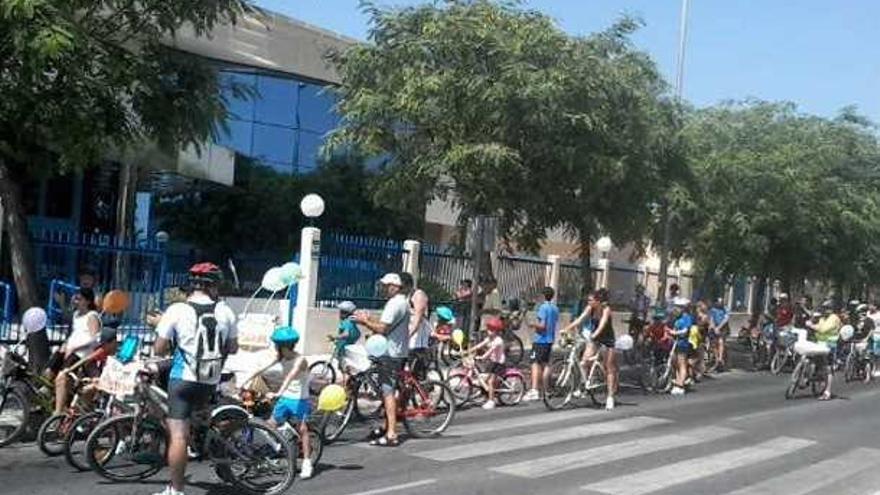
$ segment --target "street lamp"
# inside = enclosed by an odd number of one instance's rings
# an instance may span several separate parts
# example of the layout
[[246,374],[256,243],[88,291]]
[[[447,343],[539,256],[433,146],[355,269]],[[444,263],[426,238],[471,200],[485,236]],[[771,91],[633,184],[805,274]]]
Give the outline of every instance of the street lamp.
[[170,239],[170,235],[165,231],[159,231],[154,235],[155,240],[158,244],[162,245],[166,244],[169,240]]
[[608,258],[608,254],[613,247],[613,243],[610,237],[606,236],[597,239],[596,246],[599,251],[601,256],[599,262],[602,272],[602,278],[600,287],[607,289],[608,285],[610,264]]
[[303,215],[312,220],[322,215],[325,209],[325,204],[323,198],[317,194],[307,194],[302,200],[300,204],[300,208]]

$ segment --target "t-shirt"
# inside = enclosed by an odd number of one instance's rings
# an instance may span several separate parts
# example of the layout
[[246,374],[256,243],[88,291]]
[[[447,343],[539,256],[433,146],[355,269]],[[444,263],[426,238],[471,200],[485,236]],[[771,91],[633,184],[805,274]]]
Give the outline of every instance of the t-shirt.
[[341,335],[347,332],[348,336],[346,339],[340,339],[336,341],[336,346],[337,352],[342,352],[346,346],[355,344],[360,338],[361,333],[359,328],[355,322],[348,318],[341,320],[338,326],[338,335]]
[[785,305],[786,306],[781,306],[777,309],[776,318],[776,323],[775,321],[777,327],[785,327],[791,324],[794,318],[794,314],[791,306]]
[[722,323],[728,317],[728,312],[726,308],[722,308],[712,307],[709,311],[712,322],[716,327]]
[[674,322],[674,329],[676,334],[676,338],[679,342],[684,343],[689,341],[689,333],[692,326],[694,326],[694,317],[689,313],[684,313]]
[[540,344],[554,344],[559,317],[559,310],[556,305],[548,301],[540,305],[537,311],[537,319],[545,326],[545,330],[541,332],[536,331],[533,337],[533,343]]
[[403,294],[397,294],[386,302],[380,317],[381,323],[389,325],[389,329],[385,336],[388,341],[388,356],[394,358],[406,358],[408,355],[408,334],[410,315],[410,309],[407,297]]
[[499,334],[493,337],[490,337],[488,347],[485,355],[492,363],[504,364],[506,359],[504,348],[504,343],[503,339]]
[[[97,338],[100,333],[100,316],[96,311],[90,310],[84,314],[74,313],[72,324],[72,331],[66,343],[66,348],[69,352],[73,351],[76,356],[83,358],[92,352],[98,346],[98,342]],[[93,334],[89,329],[89,322],[96,321],[99,323],[98,328],[98,334]]]
[[832,342],[837,340],[842,324],[841,320],[837,315],[832,313],[831,315],[821,318],[818,323],[815,329],[815,337],[818,342]]
[[[191,382],[198,382],[194,367],[196,363],[192,356],[187,356],[184,349],[192,349],[197,345],[198,321],[196,311],[189,303],[201,305],[209,305],[215,303],[208,296],[201,294],[190,296],[185,303],[177,303],[170,305],[161,318],[156,328],[156,332],[158,337],[177,342],[177,347],[174,352],[170,378]],[[217,330],[223,342],[227,342],[233,339],[237,339],[237,331],[236,316],[230,307],[223,302],[217,302],[214,311],[214,315],[217,321]],[[219,376],[216,381],[219,382]]]

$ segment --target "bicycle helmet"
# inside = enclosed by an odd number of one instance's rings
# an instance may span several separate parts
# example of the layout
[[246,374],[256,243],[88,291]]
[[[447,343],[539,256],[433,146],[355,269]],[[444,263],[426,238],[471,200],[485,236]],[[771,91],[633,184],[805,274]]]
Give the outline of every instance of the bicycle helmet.
[[275,328],[271,336],[271,341],[277,345],[294,345],[299,341],[300,337],[298,332],[293,328],[289,326],[284,326]]
[[439,319],[448,322],[454,320],[455,318],[454,312],[451,308],[444,306],[437,308],[436,313]]
[[491,331],[495,332],[499,332],[504,330],[505,325],[502,319],[497,317],[494,317],[489,319],[486,323],[486,328]]
[[215,285],[221,283],[223,280],[223,271],[216,265],[209,262],[204,262],[193,265],[189,270],[189,279],[192,284],[202,284]]
[[357,309],[356,305],[351,301],[343,301],[337,305],[337,309],[341,312],[345,314],[353,314]]

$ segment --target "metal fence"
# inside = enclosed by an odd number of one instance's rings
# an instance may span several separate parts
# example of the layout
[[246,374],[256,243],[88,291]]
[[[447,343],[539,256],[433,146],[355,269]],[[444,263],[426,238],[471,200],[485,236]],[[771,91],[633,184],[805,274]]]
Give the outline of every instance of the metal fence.
[[493,261],[493,270],[498,283],[498,288],[504,300],[508,301],[513,298],[517,298],[524,303],[535,301],[547,283],[547,274],[551,264],[544,259],[514,256],[498,256]]
[[[581,264],[574,261],[567,261],[560,264],[559,283],[558,287],[557,302],[561,309],[571,311],[575,311],[581,307],[582,301],[586,288],[584,283]],[[601,277],[602,271],[596,267],[590,267],[591,279],[589,287],[592,288],[597,286]]]
[[380,308],[384,302],[384,297],[380,292],[377,283],[384,273],[400,271],[405,250],[401,241],[335,233],[322,235],[320,254],[317,298],[319,307],[331,307],[343,300],[350,300],[363,308]]
[[428,293],[434,304],[447,304],[454,301],[454,295],[461,281],[473,279],[473,259],[465,255],[456,253],[452,250],[426,244],[422,246],[420,261],[420,273],[419,286]]

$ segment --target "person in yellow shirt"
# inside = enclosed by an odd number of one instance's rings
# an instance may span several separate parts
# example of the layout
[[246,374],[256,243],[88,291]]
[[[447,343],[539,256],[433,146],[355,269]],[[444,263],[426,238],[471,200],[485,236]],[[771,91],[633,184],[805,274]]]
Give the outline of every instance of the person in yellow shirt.
[[823,401],[831,399],[831,388],[833,375],[832,371],[834,351],[833,350],[836,347],[840,331],[843,324],[839,316],[835,313],[832,301],[826,301],[822,306],[822,315],[818,322],[812,325],[813,335],[816,342],[824,344],[832,348],[832,353],[818,358],[817,363],[818,366],[825,366],[827,379],[825,389],[818,399]]

